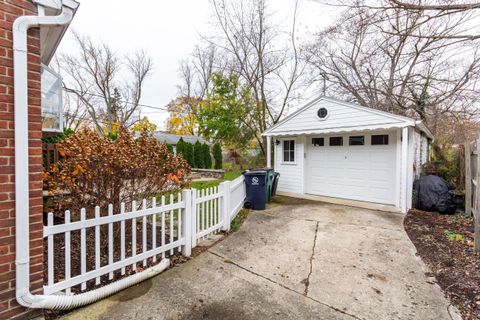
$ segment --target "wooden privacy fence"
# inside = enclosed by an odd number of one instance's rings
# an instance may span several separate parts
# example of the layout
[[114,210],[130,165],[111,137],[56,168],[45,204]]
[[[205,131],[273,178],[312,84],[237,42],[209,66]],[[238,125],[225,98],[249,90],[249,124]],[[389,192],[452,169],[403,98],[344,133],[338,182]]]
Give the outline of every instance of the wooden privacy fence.
[[475,141],[465,143],[465,211],[467,215],[473,216],[474,220],[474,230],[475,236],[474,245],[475,251],[480,251],[480,158],[479,154],[480,146],[480,138]]
[[161,197],[160,203],[154,198],[149,201],[144,199],[141,203],[121,204],[119,212],[115,212],[111,204],[103,213],[98,206],[87,216],[86,209],[81,209],[77,218],[73,220],[73,214],[67,210],[62,221],[55,221],[53,213],[48,213],[47,224],[44,228],[44,236],[47,240],[47,282],[44,288],[45,295],[58,294],[75,294],[97,289],[102,285],[139,272],[178,252],[190,257],[192,247],[197,246],[197,241],[221,230],[229,230],[231,222],[242,208],[245,198],[244,176],[234,180],[222,182],[219,187],[198,190],[194,189],[184,190],[180,194]]
[[58,162],[59,158],[58,150],[55,143],[42,143],[43,166],[45,169],[49,168],[54,164]]

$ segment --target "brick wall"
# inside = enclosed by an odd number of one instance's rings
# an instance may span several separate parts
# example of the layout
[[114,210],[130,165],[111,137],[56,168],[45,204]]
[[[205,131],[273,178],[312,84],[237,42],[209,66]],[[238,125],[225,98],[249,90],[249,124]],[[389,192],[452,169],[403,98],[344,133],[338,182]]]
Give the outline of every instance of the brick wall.
[[[24,308],[18,305],[15,298],[15,218],[14,185],[15,181],[14,172],[14,121],[13,86],[13,61],[12,28],[13,21],[19,16],[36,14],[36,8],[29,0],[1,0],[0,5],[0,319],[6,319],[14,317],[25,317],[31,314]],[[42,227],[42,182],[41,139],[40,75],[39,36],[39,31],[34,29],[29,31],[29,57],[29,105],[30,189],[30,243],[31,291],[36,292],[41,292],[43,280],[43,250]]]

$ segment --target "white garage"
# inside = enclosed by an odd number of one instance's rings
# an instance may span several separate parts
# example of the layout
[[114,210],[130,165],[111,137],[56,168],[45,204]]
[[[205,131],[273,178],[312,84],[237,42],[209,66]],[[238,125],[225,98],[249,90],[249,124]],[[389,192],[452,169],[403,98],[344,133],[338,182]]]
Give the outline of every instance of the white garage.
[[[434,137],[422,123],[411,118],[396,115],[326,97],[318,97],[264,132],[269,146],[274,145],[273,168],[281,174],[278,190],[280,194],[304,197],[314,197],[324,201],[352,204],[363,207],[405,212],[411,207],[413,178],[420,174],[421,165],[427,161],[429,141]],[[267,159],[267,166],[272,166],[271,155]]]

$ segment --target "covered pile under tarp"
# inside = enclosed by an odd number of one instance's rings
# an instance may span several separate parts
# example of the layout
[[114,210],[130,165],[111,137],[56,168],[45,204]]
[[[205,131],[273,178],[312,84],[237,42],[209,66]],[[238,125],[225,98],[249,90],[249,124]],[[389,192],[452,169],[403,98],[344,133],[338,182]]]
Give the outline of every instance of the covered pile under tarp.
[[448,183],[440,177],[433,175],[428,175],[419,179],[414,182],[414,207],[424,211],[436,211],[445,214],[452,214],[456,212],[456,207],[454,197],[449,190]]

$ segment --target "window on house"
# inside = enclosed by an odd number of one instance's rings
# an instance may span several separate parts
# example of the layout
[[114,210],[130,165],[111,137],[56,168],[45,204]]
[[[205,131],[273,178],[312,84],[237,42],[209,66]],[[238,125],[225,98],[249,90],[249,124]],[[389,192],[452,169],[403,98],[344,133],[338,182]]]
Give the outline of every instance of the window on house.
[[371,138],[371,145],[388,145],[389,143],[389,139],[388,135],[372,135]]
[[364,136],[349,136],[349,145],[364,145]]
[[42,125],[42,130],[47,131],[54,131],[58,132],[63,130],[63,115],[62,92],[62,80],[60,76],[51,69],[45,66],[42,66],[41,71],[41,103]]
[[312,145],[315,146],[324,146],[324,138],[312,138]]
[[295,160],[295,140],[284,140],[283,143],[283,162],[294,162]]
[[332,146],[343,146],[343,137],[330,137],[329,140],[329,145]]

